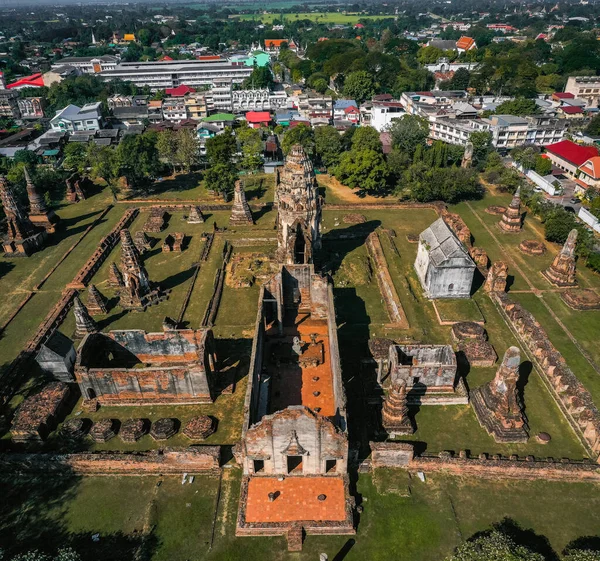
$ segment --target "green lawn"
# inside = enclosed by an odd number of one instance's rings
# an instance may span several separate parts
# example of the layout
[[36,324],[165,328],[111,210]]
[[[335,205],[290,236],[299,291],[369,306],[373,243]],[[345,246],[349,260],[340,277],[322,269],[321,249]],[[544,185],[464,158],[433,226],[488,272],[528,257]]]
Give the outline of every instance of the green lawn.
[[[192,484],[181,485],[181,477],[133,477],[37,478],[13,477],[0,479],[0,489],[6,499],[0,503],[0,543],[12,552],[24,547],[52,550],[60,545],[71,544],[80,551],[85,561],[134,558],[135,553],[144,550],[147,559],[168,560],[205,559],[209,561],[239,560],[241,552],[247,561],[315,560],[324,551],[332,560],[348,542],[349,536],[307,536],[302,553],[288,554],[284,538],[234,538],[239,493],[240,471],[225,470],[215,525],[214,542],[210,547],[218,484],[218,478],[197,476]],[[374,475],[361,473],[356,488],[363,507],[353,545],[348,548],[345,560],[440,561],[465,539],[508,516],[529,532],[529,546],[537,547],[541,541],[530,539],[534,534],[549,539],[549,547],[558,552],[576,538],[597,534],[597,519],[600,514],[600,496],[597,485],[577,483],[471,480],[427,472],[424,483],[400,470],[377,470]],[[95,544],[89,537],[96,532],[101,540]]]
[[471,299],[440,299],[435,301],[435,306],[442,322],[463,322],[467,321],[478,322],[483,322],[485,318],[483,317],[475,300]]
[[[393,19],[394,15],[368,15],[356,13],[352,14],[346,14],[335,12],[300,12],[296,13],[283,14],[284,21],[292,21],[296,20],[309,19],[318,23],[341,24],[345,24],[352,25],[358,23],[360,19],[370,20],[374,20],[386,18]],[[271,24],[276,19],[281,19],[282,15],[275,13],[261,13],[259,14],[246,14],[235,17],[245,20],[259,20],[266,24]]]

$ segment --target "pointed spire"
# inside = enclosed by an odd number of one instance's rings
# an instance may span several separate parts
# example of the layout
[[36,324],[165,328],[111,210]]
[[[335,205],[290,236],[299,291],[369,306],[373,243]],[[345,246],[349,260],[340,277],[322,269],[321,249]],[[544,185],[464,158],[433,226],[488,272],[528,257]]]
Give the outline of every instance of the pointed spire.
[[116,264],[112,262],[109,269],[108,280],[109,285],[114,288],[118,289],[124,287],[123,279],[122,275]]
[[195,206],[191,206],[187,220],[188,223],[204,223],[205,220],[203,215],[199,206],[193,205]]
[[560,253],[568,257],[574,258],[578,234],[577,229],[572,229],[569,234],[567,239]]
[[123,289],[120,294],[120,305],[125,308],[137,308],[144,307],[143,302],[144,298],[151,290],[150,282],[146,271],[142,263],[137,249],[133,241],[129,230],[125,229],[120,231],[122,249],[121,254],[121,265],[123,280]]
[[520,187],[518,187],[514,194],[514,195],[510,204],[506,209],[498,225],[502,231],[510,233],[520,232],[522,227],[522,219],[520,207],[521,202],[520,193]]
[[88,290],[87,309],[91,315],[98,315],[107,313],[106,299],[97,288],[94,284],[89,284]]
[[30,175],[27,167],[24,167],[24,172],[25,176],[27,193],[30,205],[30,215],[46,215],[48,211],[43,197],[33,182]]
[[11,188],[4,177],[0,176],[0,198],[6,216],[7,224],[7,236],[9,241],[26,239],[36,235],[37,231],[35,227],[24,212],[17,200]]
[[86,307],[82,303],[78,295],[76,293],[74,300],[74,312],[76,323],[75,333],[76,337],[82,338],[89,334],[98,332],[98,327],[96,323],[90,315]]
[[576,272],[576,260],[575,253],[577,242],[578,230],[572,229],[561,251],[557,254],[552,263],[543,273],[547,280],[555,286],[562,287],[573,287],[577,285]]
[[400,379],[393,383],[386,398],[385,398],[382,411],[382,423],[385,430],[391,435],[400,434],[413,434],[414,428],[408,415],[409,411],[407,403],[407,385],[405,379]]
[[243,225],[254,224],[251,211],[247,201],[244,188],[240,180],[235,183],[234,199],[231,216],[230,217],[230,224],[235,225]]

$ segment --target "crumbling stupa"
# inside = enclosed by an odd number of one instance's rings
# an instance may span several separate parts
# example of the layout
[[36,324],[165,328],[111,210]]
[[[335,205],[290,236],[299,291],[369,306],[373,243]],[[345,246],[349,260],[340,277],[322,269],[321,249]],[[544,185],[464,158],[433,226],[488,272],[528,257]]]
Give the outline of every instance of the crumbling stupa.
[[551,284],[558,287],[573,287],[577,286],[576,273],[576,265],[575,252],[578,232],[574,228],[569,234],[567,239],[562,249],[554,259],[551,265],[542,273]]
[[229,221],[230,225],[238,225],[236,226],[251,225],[254,223],[251,211],[247,201],[245,191],[240,180],[235,182],[234,198],[231,215]]
[[505,232],[512,233],[520,232],[522,227],[522,220],[520,204],[521,204],[520,191],[520,187],[518,187],[509,206],[507,208],[498,224],[499,228]]

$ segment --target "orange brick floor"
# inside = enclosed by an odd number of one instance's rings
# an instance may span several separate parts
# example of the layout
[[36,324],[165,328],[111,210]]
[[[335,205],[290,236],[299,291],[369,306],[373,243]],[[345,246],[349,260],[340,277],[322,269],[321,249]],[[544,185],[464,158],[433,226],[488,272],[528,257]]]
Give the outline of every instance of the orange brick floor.
[[[287,364],[282,364],[278,367],[269,362],[268,371],[273,376],[270,408],[272,412],[281,410],[290,405],[304,405],[313,410],[319,408],[319,414],[326,416],[334,416],[336,412],[333,390],[333,377],[331,367],[327,320],[312,320],[300,315],[290,326],[287,321],[284,328],[285,342],[291,347],[294,336],[299,336],[304,343],[310,343],[310,334],[318,334],[316,340],[324,345],[324,363],[314,367],[300,367],[297,363]],[[319,392],[316,397],[313,392]]]
[[[292,522],[304,520],[327,521],[342,521],[346,519],[345,500],[345,488],[343,479],[338,477],[320,477],[300,476],[298,477],[287,477],[282,481],[278,481],[277,477],[253,477],[249,480],[246,507],[246,522],[250,523],[271,522]],[[279,494],[275,500],[270,502],[268,496],[271,492]],[[326,499],[320,502],[317,497],[321,494],[326,495]]]

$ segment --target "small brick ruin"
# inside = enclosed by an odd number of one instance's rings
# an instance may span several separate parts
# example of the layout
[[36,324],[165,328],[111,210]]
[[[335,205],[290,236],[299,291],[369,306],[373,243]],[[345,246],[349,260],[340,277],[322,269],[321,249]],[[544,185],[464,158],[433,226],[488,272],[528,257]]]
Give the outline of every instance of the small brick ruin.
[[150,211],[149,215],[145,223],[141,229],[145,232],[158,233],[165,229],[167,224],[168,216],[167,212],[163,209],[159,207],[153,207]]
[[464,245],[469,249],[472,245],[472,239],[470,230],[459,214],[449,212],[447,209],[443,209],[441,213],[441,217]]
[[87,198],[86,190],[86,186],[87,180],[81,177],[78,173],[75,173],[66,179],[66,198],[70,203],[74,203],[78,202]]
[[510,347],[506,352],[493,380],[486,384],[475,389],[471,393],[471,403],[480,424],[497,442],[506,443],[522,443],[527,442],[528,438],[527,426],[524,418],[522,404],[517,388],[519,377],[519,370],[521,362],[520,351],[518,347]]
[[189,213],[187,218],[187,222],[191,224],[197,224],[204,223],[205,219],[199,206],[194,205],[190,207]]
[[109,286],[115,289],[121,289],[124,285],[123,278],[122,274],[117,265],[114,262],[109,266],[108,281]]
[[153,422],[150,431],[150,436],[156,441],[162,441],[167,440],[177,434],[179,422],[175,419],[171,418],[162,418]]
[[86,307],[90,315],[103,315],[107,313],[107,304],[106,299],[94,284],[90,284],[88,287],[88,295]]
[[235,182],[233,206],[229,221],[230,225],[235,226],[253,225],[254,223],[251,210],[247,201],[245,191],[241,181],[239,180]]
[[117,428],[117,423],[114,419],[107,418],[96,421],[93,425],[89,433],[90,437],[97,443],[104,443],[116,436]]
[[213,434],[216,429],[214,419],[207,415],[201,415],[191,418],[185,425],[183,431],[184,435],[191,440],[204,440]]
[[542,273],[547,280],[553,285],[560,288],[573,287],[577,286],[576,273],[576,260],[575,253],[578,233],[576,229],[572,229],[563,247],[554,259],[551,265]]
[[366,222],[366,218],[364,215],[356,213],[348,213],[350,214],[345,214],[342,219],[343,223],[348,224],[361,224]]
[[486,207],[485,212],[492,215],[502,216],[506,211],[506,207],[498,205],[491,205],[491,206]]
[[519,250],[524,253],[528,255],[543,255],[546,251],[546,247],[541,241],[531,239],[527,239],[522,241],[519,245]]
[[135,443],[148,432],[148,427],[149,423],[147,420],[140,418],[129,418],[122,422],[119,434],[122,441],[128,443]]
[[152,249],[152,244],[151,240],[145,232],[140,230],[140,231],[135,232],[134,237],[134,243],[141,256],[146,252]]
[[597,292],[591,289],[571,289],[569,290],[561,291],[560,295],[562,299],[567,305],[573,309],[580,311],[595,310],[600,309],[600,297]]
[[484,290],[489,293],[498,292],[505,292],[506,290],[508,278],[508,264],[502,261],[498,261],[493,263],[488,272],[484,286]]
[[185,248],[186,237],[184,233],[180,232],[174,232],[167,235],[163,243],[162,248],[162,253],[177,252],[182,252]]
[[406,435],[414,433],[414,427],[409,415],[409,411],[407,403],[407,389],[405,380],[399,380],[391,385],[387,395],[384,400],[382,411],[382,423],[383,427],[390,437],[394,438],[397,435]]
[[518,187],[509,206],[506,209],[498,225],[503,232],[510,233],[517,233],[521,231],[522,225],[521,204],[520,191],[520,187]]
[[496,363],[497,355],[492,345],[489,343],[486,330],[481,326],[473,322],[463,322],[452,325],[452,334],[453,338],[457,343],[458,351],[463,353],[471,366],[480,367],[491,367]]
[[60,431],[61,436],[69,440],[80,440],[84,438],[88,432],[89,427],[91,426],[91,422],[89,419],[78,417],[75,417],[67,420],[62,425]]
[[62,382],[55,381],[48,384],[38,393],[27,398],[17,409],[11,428],[11,437],[14,442],[44,441],[51,431],[55,428],[68,400],[70,393],[68,385]]
[[489,259],[487,253],[484,248],[473,246],[469,250],[469,254],[477,266],[478,270],[487,271]]

